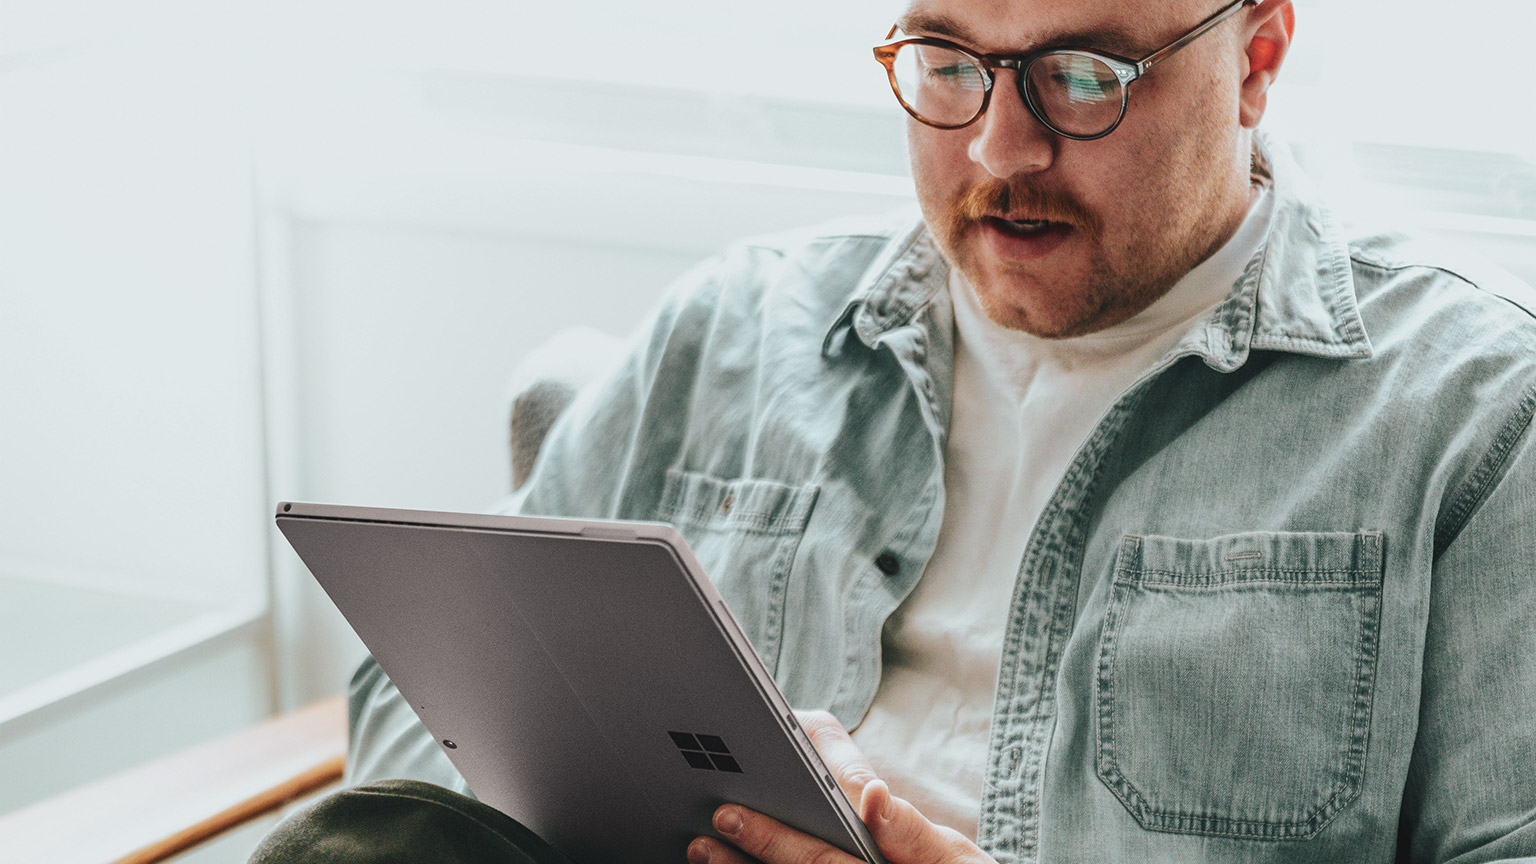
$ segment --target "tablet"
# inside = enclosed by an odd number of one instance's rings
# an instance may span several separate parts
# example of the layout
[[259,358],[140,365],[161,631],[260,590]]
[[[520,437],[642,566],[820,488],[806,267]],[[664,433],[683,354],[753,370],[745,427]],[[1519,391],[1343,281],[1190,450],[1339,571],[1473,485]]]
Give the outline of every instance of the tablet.
[[798,723],[790,707],[680,534],[669,525],[394,510],[288,502],[277,505],[277,525],[479,799],[519,820],[578,864],[681,861],[692,838],[712,834],[711,816],[720,803],[735,802],[771,816],[869,862],[882,863],[877,847]]

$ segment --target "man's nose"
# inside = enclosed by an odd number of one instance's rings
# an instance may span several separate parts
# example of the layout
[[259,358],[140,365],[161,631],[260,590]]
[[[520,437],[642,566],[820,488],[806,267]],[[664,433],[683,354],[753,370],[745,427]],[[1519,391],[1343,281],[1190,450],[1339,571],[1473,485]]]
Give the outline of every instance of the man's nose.
[[983,166],[992,176],[1005,180],[1015,175],[1038,172],[1047,169],[1054,160],[1058,137],[1043,125],[1028,108],[1016,83],[1017,70],[998,70],[986,112],[975,124],[975,134],[968,147],[969,159]]

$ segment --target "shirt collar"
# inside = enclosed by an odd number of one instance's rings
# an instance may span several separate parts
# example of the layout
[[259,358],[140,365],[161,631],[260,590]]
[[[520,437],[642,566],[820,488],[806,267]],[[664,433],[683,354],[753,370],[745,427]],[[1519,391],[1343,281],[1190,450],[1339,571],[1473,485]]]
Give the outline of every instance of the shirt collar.
[[866,270],[824,339],[823,356],[836,354],[850,331],[865,346],[873,348],[883,335],[907,324],[945,288],[950,269],[919,215],[914,222],[908,217],[907,228],[882,250]]
[[[1271,179],[1274,208],[1269,231],[1227,296],[1201,326],[1193,327],[1172,350],[1198,354],[1211,368],[1228,373],[1244,365],[1252,349],[1271,350],[1338,359],[1362,359],[1373,352],[1359,312],[1347,243],[1335,216],[1321,204],[1317,190],[1292,159],[1284,145],[1257,131],[1254,137],[1254,174],[1263,181]],[[850,334],[872,349],[885,334],[908,324],[947,284],[949,268],[920,218],[882,251],[867,269],[824,339],[823,355],[834,355]]]

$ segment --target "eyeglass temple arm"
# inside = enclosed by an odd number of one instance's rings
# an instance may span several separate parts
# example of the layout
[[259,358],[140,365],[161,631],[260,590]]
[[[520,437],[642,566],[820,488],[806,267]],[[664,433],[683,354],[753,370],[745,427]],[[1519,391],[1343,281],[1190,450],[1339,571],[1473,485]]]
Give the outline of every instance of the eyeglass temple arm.
[[1262,5],[1266,0],[1239,0],[1218,11],[1185,35],[1151,54],[1135,65],[1138,77],[1211,29],[1218,25],[1244,7],[1249,5],[1256,6]]

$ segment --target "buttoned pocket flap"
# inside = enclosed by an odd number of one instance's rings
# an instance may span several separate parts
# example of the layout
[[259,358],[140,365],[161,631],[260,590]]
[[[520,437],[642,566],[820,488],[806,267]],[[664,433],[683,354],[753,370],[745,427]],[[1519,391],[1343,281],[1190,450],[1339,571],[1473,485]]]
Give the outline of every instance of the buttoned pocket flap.
[[721,479],[703,473],[674,471],[669,472],[656,518],[671,523],[684,535],[706,573],[713,580],[769,670],[775,669],[782,636],[786,587],[795,555],[820,489],[815,484],[794,485],[758,478]]

